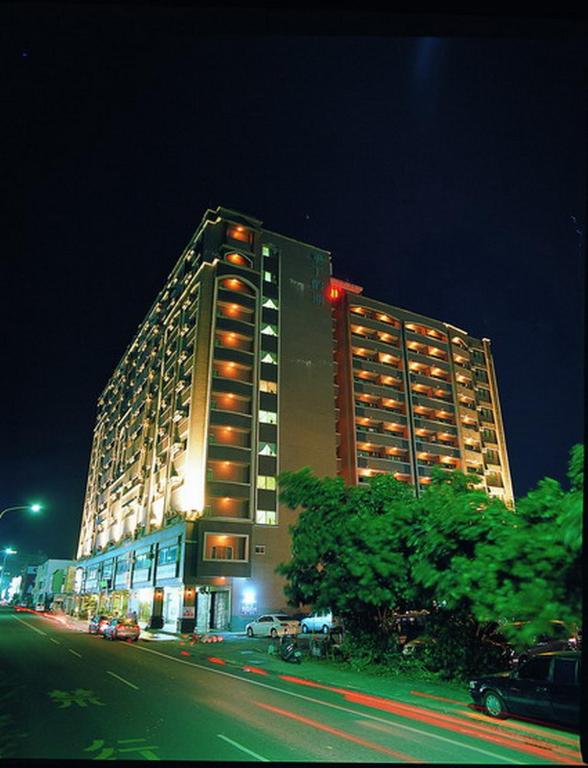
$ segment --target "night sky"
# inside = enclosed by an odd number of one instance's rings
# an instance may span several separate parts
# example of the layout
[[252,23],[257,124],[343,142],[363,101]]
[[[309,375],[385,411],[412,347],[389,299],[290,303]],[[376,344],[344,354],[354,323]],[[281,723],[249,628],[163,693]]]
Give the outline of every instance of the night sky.
[[[492,341],[515,493],[521,497],[545,474],[564,481],[569,448],[584,437],[584,250],[580,233],[585,227],[586,134],[585,43],[566,22],[503,32],[500,20],[448,29],[422,20],[331,14],[311,20],[261,11],[203,13],[186,7],[103,7],[3,5],[0,10],[4,66],[2,138],[5,213],[2,284],[4,398],[0,472],[1,508],[40,499],[46,506],[43,520],[9,512],[0,525],[0,544],[69,558],[75,551],[98,396],[206,208],[222,205],[259,217],[267,228],[332,251],[335,276],[362,284],[367,296],[443,320]],[[324,29],[337,30],[333,16],[348,18],[347,34],[325,35]]]

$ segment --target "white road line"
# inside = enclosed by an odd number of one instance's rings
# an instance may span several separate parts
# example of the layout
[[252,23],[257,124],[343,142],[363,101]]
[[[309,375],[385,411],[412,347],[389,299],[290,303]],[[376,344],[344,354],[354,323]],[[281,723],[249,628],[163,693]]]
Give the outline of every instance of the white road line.
[[60,645],[61,644],[60,641],[57,640],[51,637],[48,639],[56,644]]
[[47,635],[47,633],[32,626],[18,617],[12,617],[14,618],[30,629],[39,634],[45,636]]
[[133,684],[116,674],[110,671],[107,671],[107,675],[108,674],[114,677],[120,681],[124,683],[130,687],[136,690],[139,690],[139,688]]
[[495,761],[509,763],[515,765],[522,765],[521,761],[509,758],[472,745],[467,744],[408,725],[338,705],[318,700],[311,697],[282,689],[278,687],[247,678],[243,678],[237,675],[217,669],[179,659],[157,651],[140,646],[135,643],[131,644],[122,644],[131,647],[139,651],[155,654],[174,662],[184,664],[216,674],[227,676],[245,683],[262,687],[287,695],[315,703],[323,706],[342,711],[389,725],[393,725],[401,729],[432,739],[444,742],[463,749],[468,749],[492,757]]
[[227,737],[221,734],[217,734],[218,738],[222,739],[247,754],[255,758],[260,761],[269,762],[269,760],[263,757],[241,745]]
[[79,657],[80,658],[82,658],[82,655],[76,651],[72,649],[68,648],[67,650],[71,653]]

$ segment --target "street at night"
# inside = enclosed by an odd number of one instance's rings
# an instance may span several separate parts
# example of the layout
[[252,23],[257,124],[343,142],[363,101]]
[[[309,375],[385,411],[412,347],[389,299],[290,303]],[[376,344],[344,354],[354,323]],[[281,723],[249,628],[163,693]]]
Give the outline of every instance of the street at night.
[[356,673],[335,671],[313,664],[293,668],[267,654],[267,640],[236,638],[209,645],[195,645],[176,639],[163,642],[113,643],[68,627],[52,618],[0,609],[0,657],[2,661],[2,731],[0,737],[4,756],[61,759],[135,759],[139,760],[381,762],[389,763],[582,764],[575,733],[523,721],[496,722],[470,708],[466,691],[451,690],[444,696],[433,686],[372,681]]
[[0,449],[0,761],[143,761],[581,765],[588,761],[588,683],[583,662],[586,183],[586,22],[559,14],[532,19],[476,14],[409,14],[377,9],[203,8],[187,4],[8,3],[0,8],[5,78],[3,137],[7,219],[0,330],[6,349]]

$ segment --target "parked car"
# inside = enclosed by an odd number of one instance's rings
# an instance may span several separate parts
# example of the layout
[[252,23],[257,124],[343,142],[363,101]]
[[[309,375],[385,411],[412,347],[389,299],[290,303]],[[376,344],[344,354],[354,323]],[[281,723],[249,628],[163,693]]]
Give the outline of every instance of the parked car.
[[248,637],[259,636],[268,636],[275,637],[285,634],[298,634],[300,631],[300,622],[285,614],[265,614],[246,625],[246,633]]
[[104,614],[98,614],[90,618],[88,628],[89,633],[94,634],[103,634],[105,626],[111,621],[112,617],[108,615]]
[[114,640],[118,639],[136,641],[138,640],[141,632],[139,625],[132,618],[117,617],[119,618],[113,618],[104,626],[103,635],[106,639]]
[[581,655],[573,651],[539,653],[519,665],[516,670],[478,678],[469,682],[470,693],[476,706],[494,718],[504,718],[510,715],[516,715],[530,720],[551,721],[574,727],[579,727]]
[[316,632],[320,632],[327,634],[333,629],[341,628],[341,622],[337,617],[333,617],[332,612],[318,611],[319,612],[314,612],[301,620],[300,624],[302,633]]
[[45,612],[46,608],[44,603],[37,603],[35,606],[35,611],[40,612]]
[[[547,632],[538,635],[528,644],[513,642],[508,643],[512,647],[511,658],[513,664],[519,664],[540,653],[554,651],[575,650],[581,648],[581,634],[562,621],[553,620],[549,622],[550,628]],[[505,625],[516,630],[522,628],[527,622],[520,621]]]

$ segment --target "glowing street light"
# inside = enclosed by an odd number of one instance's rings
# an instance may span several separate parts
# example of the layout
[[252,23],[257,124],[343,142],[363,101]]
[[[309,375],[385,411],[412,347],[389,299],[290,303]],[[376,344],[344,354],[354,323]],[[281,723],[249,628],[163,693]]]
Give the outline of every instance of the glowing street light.
[[0,512],[0,521],[5,513],[10,511],[19,510],[27,510],[35,514],[40,512],[42,508],[40,504],[36,503],[31,505],[21,506],[15,506],[6,508]]

